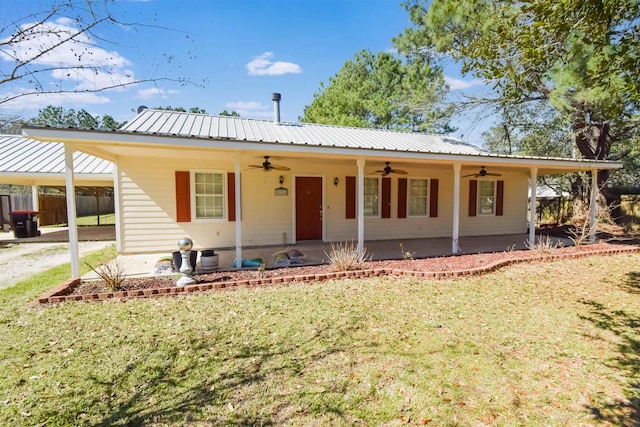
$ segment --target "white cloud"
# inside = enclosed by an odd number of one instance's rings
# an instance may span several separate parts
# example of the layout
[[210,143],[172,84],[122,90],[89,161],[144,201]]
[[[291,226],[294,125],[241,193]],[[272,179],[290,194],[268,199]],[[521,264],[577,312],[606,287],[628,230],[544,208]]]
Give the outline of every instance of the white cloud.
[[[36,110],[44,107],[48,105],[64,106],[69,105],[75,108],[79,105],[99,105],[106,104],[111,102],[110,98],[101,94],[82,92],[84,93],[49,93],[30,96],[20,96],[12,100],[2,104],[2,109],[17,110]],[[30,90],[26,88],[19,88],[13,92],[3,94],[4,97],[9,98],[14,95],[29,92]]]
[[[12,93],[53,92],[59,91],[68,92],[59,96],[55,94],[25,95],[20,98],[36,98],[31,101],[26,99],[13,101],[12,104],[40,104],[44,98],[51,104],[63,104],[70,99],[86,104],[110,102],[108,97],[87,93],[71,93],[69,92],[98,91],[113,87],[118,90],[124,90],[122,86],[136,83],[134,73],[130,68],[131,62],[115,51],[109,51],[99,46],[96,41],[87,34],[79,31],[72,19],[61,18],[53,22],[46,22],[42,24],[27,23],[20,25],[20,39],[3,46],[0,50],[0,61],[12,63],[26,63],[30,65],[25,70],[30,70],[25,79],[38,81],[39,88],[33,87],[27,90],[18,87],[23,80],[17,80],[12,83]],[[10,96],[5,92],[0,99],[6,99]],[[9,38],[4,38],[0,43],[6,42]]]
[[302,68],[297,64],[289,62],[283,62],[279,61],[275,62],[269,60],[274,56],[273,52],[268,51],[252,59],[246,66],[250,75],[267,75],[271,76],[276,75],[282,75],[291,73],[293,74],[302,73]]
[[270,110],[268,106],[256,101],[239,101],[235,102],[229,102],[225,104],[225,108],[235,111],[243,117],[262,118],[272,118],[273,114]]
[[[12,61],[29,62],[33,64],[61,67],[107,67],[120,68],[130,65],[129,61],[114,51],[108,51],[98,46],[94,40],[85,33],[80,33],[78,28],[74,27],[71,20],[63,18],[54,23],[48,22],[37,25],[30,23],[21,25],[22,34],[21,39],[0,51],[0,58],[6,61]],[[1,41],[6,42],[8,38]]]
[[484,84],[483,80],[478,80],[478,79],[467,81],[449,76],[444,77],[445,82],[449,85],[450,90],[456,90],[467,89],[473,87],[480,86]]
[[135,99],[144,99],[142,100],[152,99],[158,97],[166,97],[164,96],[180,93],[176,90],[172,90],[166,91],[162,89],[158,88],[148,88],[146,89],[139,89],[136,96],[132,97]]
[[238,102],[230,102],[225,104],[225,107],[234,109],[253,110],[264,110],[269,107],[264,105],[259,102],[253,101],[240,101]]

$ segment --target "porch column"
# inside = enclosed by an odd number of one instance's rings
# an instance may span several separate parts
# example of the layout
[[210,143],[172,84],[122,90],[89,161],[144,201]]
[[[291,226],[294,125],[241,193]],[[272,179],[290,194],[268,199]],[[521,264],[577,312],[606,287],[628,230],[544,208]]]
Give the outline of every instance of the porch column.
[[[38,189],[40,188],[36,185],[32,185],[32,203],[33,211],[38,211],[38,213],[40,209],[39,206]],[[39,220],[40,216],[38,214],[38,223],[39,225]]]
[[533,249],[535,244],[536,212],[537,188],[537,167],[532,167],[530,171],[530,202],[529,233],[529,238],[528,238],[531,249]]
[[121,197],[120,199],[121,191],[121,177],[119,172],[119,168],[116,162],[113,162],[113,188],[114,190],[113,195],[114,199],[115,221],[115,227],[116,249],[117,253],[122,252],[123,248],[122,236],[123,234],[122,230],[123,224],[121,212]]
[[242,267],[242,244],[241,209],[241,195],[240,172],[240,153],[234,153],[235,176],[235,184],[234,182],[235,190],[235,214],[236,222],[235,220],[236,254],[235,258],[236,260],[236,268],[239,269]]
[[74,164],[73,166],[74,145],[68,143],[64,143],[65,161],[65,171],[66,193],[67,214],[70,256],[71,260],[71,277],[75,278],[80,276],[79,261],[78,234],[76,216],[76,205],[74,179]]
[[599,191],[597,178],[598,174],[598,169],[591,169],[591,179],[590,210],[590,220],[589,239],[589,243],[595,243],[596,239],[596,232],[597,218],[596,214],[597,208],[597,200]]
[[459,245],[459,227],[460,205],[460,189],[461,167],[461,163],[453,163],[454,175],[453,203],[453,216],[452,220],[453,224],[452,237],[452,253],[457,254],[461,252]]
[[32,185],[32,202],[33,210],[35,211],[39,211],[38,189],[39,187],[36,185]]
[[358,175],[357,192],[357,216],[358,220],[357,243],[357,250],[359,254],[364,254],[364,175],[365,159],[357,159]]

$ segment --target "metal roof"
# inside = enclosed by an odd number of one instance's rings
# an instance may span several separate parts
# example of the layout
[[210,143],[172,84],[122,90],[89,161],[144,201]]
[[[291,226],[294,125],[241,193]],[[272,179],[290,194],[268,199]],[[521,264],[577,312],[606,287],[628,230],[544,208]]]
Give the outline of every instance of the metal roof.
[[[43,142],[18,135],[0,135],[0,173],[43,174],[65,174],[65,161],[64,144],[53,142]],[[98,158],[88,154],[76,151],[74,155],[74,173],[79,174],[100,175],[113,173],[113,164],[109,161]]]
[[203,114],[145,109],[118,132],[171,136],[202,138],[222,140],[261,142],[317,146],[324,147],[354,148],[429,153],[464,154],[487,154],[484,150],[451,136],[419,133],[303,123],[280,122],[228,116],[220,116]]

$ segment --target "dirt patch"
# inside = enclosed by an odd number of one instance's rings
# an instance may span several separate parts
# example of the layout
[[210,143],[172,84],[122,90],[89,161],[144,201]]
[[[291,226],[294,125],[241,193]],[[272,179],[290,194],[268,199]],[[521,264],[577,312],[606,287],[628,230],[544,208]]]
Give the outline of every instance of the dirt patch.
[[[22,279],[57,266],[63,264],[70,262],[69,247],[69,242],[35,243],[13,243],[1,242],[0,247],[0,289],[9,287]],[[79,243],[78,247],[80,256],[102,249],[114,243],[110,241],[88,241]]]
[[[399,271],[444,273],[451,272],[470,272],[494,265],[502,261],[517,260],[535,260],[545,257],[549,259],[560,256],[601,251],[605,252],[620,249],[620,245],[601,243],[592,245],[573,247],[556,248],[548,250],[524,250],[441,257],[412,260],[393,260],[371,261],[366,263],[362,270],[384,270],[388,272]],[[296,278],[325,276],[333,272],[330,265],[319,265],[282,268],[260,271],[256,270],[226,271],[221,271],[209,274],[201,274],[194,276],[195,284],[213,284],[223,282],[262,282],[279,278],[283,281],[288,281]],[[142,278],[126,278],[120,291],[129,291],[167,288],[176,286],[176,279],[165,276],[157,276]],[[70,295],[83,295],[108,292],[102,281],[85,281],[71,291]]]

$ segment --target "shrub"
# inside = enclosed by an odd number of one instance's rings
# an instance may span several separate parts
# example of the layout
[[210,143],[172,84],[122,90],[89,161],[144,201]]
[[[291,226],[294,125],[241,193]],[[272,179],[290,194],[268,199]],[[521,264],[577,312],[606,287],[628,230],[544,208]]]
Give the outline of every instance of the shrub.
[[98,276],[104,283],[105,288],[110,291],[116,291],[120,289],[125,279],[125,273],[124,269],[117,259],[115,259],[108,262],[102,262],[95,268],[91,265],[85,262],[88,267],[98,275]]
[[359,270],[364,268],[364,264],[371,259],[371,255],[367,255],[365,248],[362,252],[358,251],[357,246],[353,242],[349,243],[345,242],[340,242],[335,244],[332,243],[330,252],[326,254],[329,260],[330,268],[333,271],[342,271]]
[[535,243],[531,243],[530,241],[525,242],[528,249],[536,251],[541,254],[548,254],[559,245],[552,240],[549,236],[541,236],[536,239]]

